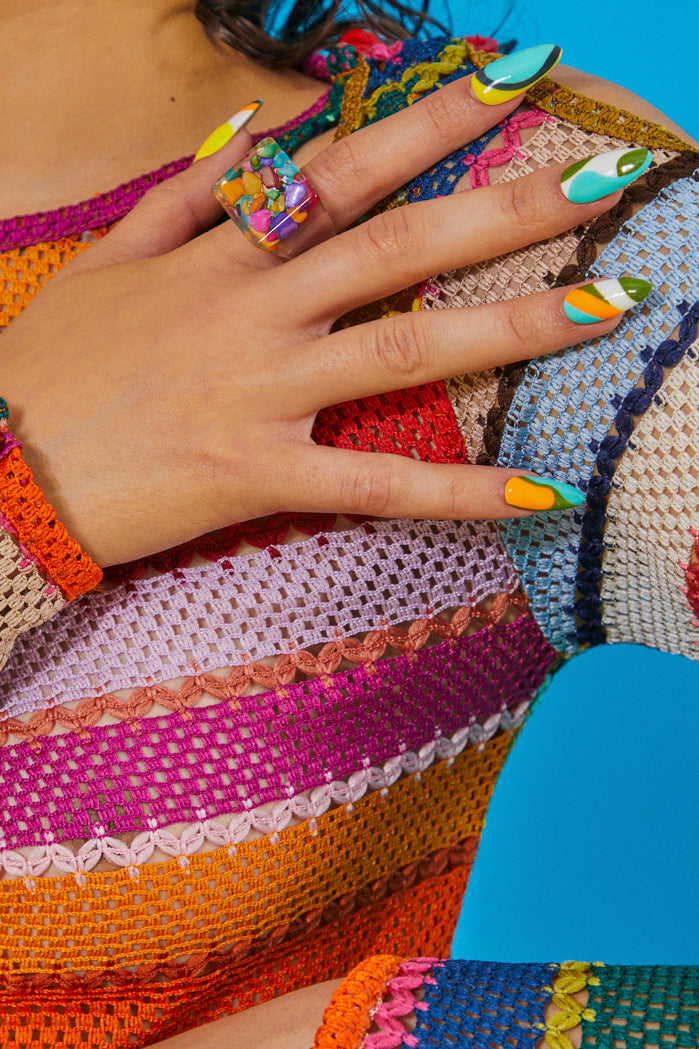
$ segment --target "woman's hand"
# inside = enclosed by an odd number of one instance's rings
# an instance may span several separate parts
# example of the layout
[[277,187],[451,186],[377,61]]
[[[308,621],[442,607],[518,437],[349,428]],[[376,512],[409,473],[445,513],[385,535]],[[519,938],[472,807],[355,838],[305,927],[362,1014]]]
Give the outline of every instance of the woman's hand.
[[[58,274],[3,337],[3,394],[10,407],[12,428],[24,443],[25,457],[64,524],[96,561],[105,566],[139,557],[231,523],[284,510],[463,519],[524,516],[505,502],[505,484],[517,471],[424,463],[403,457],[319,447],[310,438],[316,413],[327,405],[550,352],[611,330],[617,319],[580,327],[565,316],[562,290],[471,309],[407,314],[330,333],[335,320],[352,308],[380,298],[438,272],[468,265],[558,234],[614,206],[620,192],[590,204],[572,204],[560,190],[561,167],[540,170],[524,179],[395,209],[336,236],[316,221],[315,234],[327,238],[285,263],[256,250],[228,223],[211,228],[221,213],[209,189],[212,181],[249,151],[250,137],[241,131],[225,149],[150,192],[114,231]],[[304,170],[323,202],[333,228],[340,231],[409,178],[503,119],[521,99],[490,107],[474,98],[468,77],[320,152]]]

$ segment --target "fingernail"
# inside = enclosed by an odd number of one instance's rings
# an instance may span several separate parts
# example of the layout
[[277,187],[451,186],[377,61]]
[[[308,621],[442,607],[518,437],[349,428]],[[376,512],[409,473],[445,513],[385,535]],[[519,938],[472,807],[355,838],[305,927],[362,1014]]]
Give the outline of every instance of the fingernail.
[[245,127],[262,105],[263,100],[256,100],[239,110],[227,121],[222,124],[211,133],[204,142],[194,157],[195,162],[215,153],[225,146],[238,131]]
[[579,324],[588,324],[615,317],[643,301],[651,292],[652,284],[646,280],[630,277],[624,277],[617,279],[601,279],[577,288],[571,289],[566,296],[563,303],[566,316],[572,321]]
[[548,479],[543,479],[525,476],[518,476],[510,479],[507,483],[505,489],[505,501],[514,508],[538,511],[558,511],[580,505],[585,499],[585,495],[576,488],[568,484]]
[[471,81],[472,90],[478,99],[486,104],[496,105],[507,101],[522,93],[545,76],[558,62],[562,53],[561,48],[556,45],[544,44],[525,49],[496,60],[474,74]]
[[623,148],[590,157],[574,163],[565,170],[561,177],[561,187],[564,194],[571,202],[585,203],[597,200],[627,186],[645,172],[651,164],[653,154],[647,149],[630,149]]

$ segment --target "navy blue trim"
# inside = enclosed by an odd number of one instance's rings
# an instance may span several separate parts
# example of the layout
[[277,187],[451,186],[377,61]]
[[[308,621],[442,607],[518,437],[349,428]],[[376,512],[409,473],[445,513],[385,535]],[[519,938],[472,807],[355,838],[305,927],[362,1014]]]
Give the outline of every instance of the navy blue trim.
[[648,347],[639,355],[647,363],[642,376],[643,386],[637,386],[622,399],[617,396],[617,402],[612,402],[618,411],[613,424],[617,433],[604,438],[599,447],[595,465],[596,473],[591,477],[587,490],[587,507],[583,517],[577,579],[578,596],[573,609],[578,620],[577,638],[581,645],[598,645],[606,642],[606,629],[602,623],[601,583],[603,576],[602,564],[607,503],[617,465],[630,443],[630,439],[635,427],[635,417],[641,416],[655,402],[664,378],[663,369],[673,367],[679,363],[696,339],[699,320],[699,299],[691,305],[683,301],[677,308],[682,316],[677,339],[665,339],[654,352]]

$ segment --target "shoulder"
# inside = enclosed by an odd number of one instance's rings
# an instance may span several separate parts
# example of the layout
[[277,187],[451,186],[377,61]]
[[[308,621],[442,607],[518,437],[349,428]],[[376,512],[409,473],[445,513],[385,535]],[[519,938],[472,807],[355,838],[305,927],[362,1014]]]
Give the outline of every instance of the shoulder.
[[640,96],[611,81],[595,76],[565,65],[558,65],[552,79],[563,84],[578,93],[641,117],[670,131],[690,144],[699,148],[699,143],[695,142],[687,133],[661,111]]

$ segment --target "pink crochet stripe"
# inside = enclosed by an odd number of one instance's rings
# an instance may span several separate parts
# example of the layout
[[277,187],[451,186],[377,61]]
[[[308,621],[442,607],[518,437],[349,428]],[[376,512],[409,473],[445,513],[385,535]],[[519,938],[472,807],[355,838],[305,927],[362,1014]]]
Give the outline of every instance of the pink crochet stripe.
[[522,152],[522,144],[519,132],[523,129],[537,126],[548,120],[555,122],[548,115],[537,109],[517,113],[501,126],[503,141],[503,146],[498,148],[483,152],[473,163],[469,170],[472,186],[476,188],[489,185],[488,169],[506,164],[516,155],[527,156]]
[[699,532],[693,527],[689,527],[689,536],[694,540],[692,552],[694,559],[688,563],[678,562],[680,568],[685,576],[686,586],[679,588],[686,598],[688,605],[695,617],[691,625],[699,628]]
[[20,637],[0,678],[0,709],[6,718],[93,695],[192,675],[192,666],[207,670],[236,665],[349,636],[437,614],[446,609],[474,605],[494,593],[515,591],[518,582],[493,524],[480,523],[381,521],[347,531],[322,533],[308,540],[261,552],[141,579],[107,592],[92,593],[66,607],[61,615]]
[[178,821],[190,822],[291,797],[384,762],[532,700],[555,655],[529,615],[514,623],[485,628],[477,633],[366,666],[238,699],[233,708],[224,703],[177,714],[92,728],[82,738],[73,732],[6,747],[0,753],[0,809],[5,815],[4,835],[9,847],[45,844],[47,832],[56,840],[94,837],[94,825],[105,826],[110,834],[147,827],[150,818],[161,826]]
[[416,997],[416,992],[426,984],[436,984],[435,979],[431,975],[432,968],[443,967],[439,959],[427,958],[417,958],[400,964],[397,975],[388,982],[385,994],[374,1014],[373,1021],[380,1030],[366,1036],[361,1049],[397,1049],[404,1044],[415,1048],[419,1043],[414,1036],[407,1033],[401,1018],[417,1010],[423,1010],[427,1008],[424,1002]]

